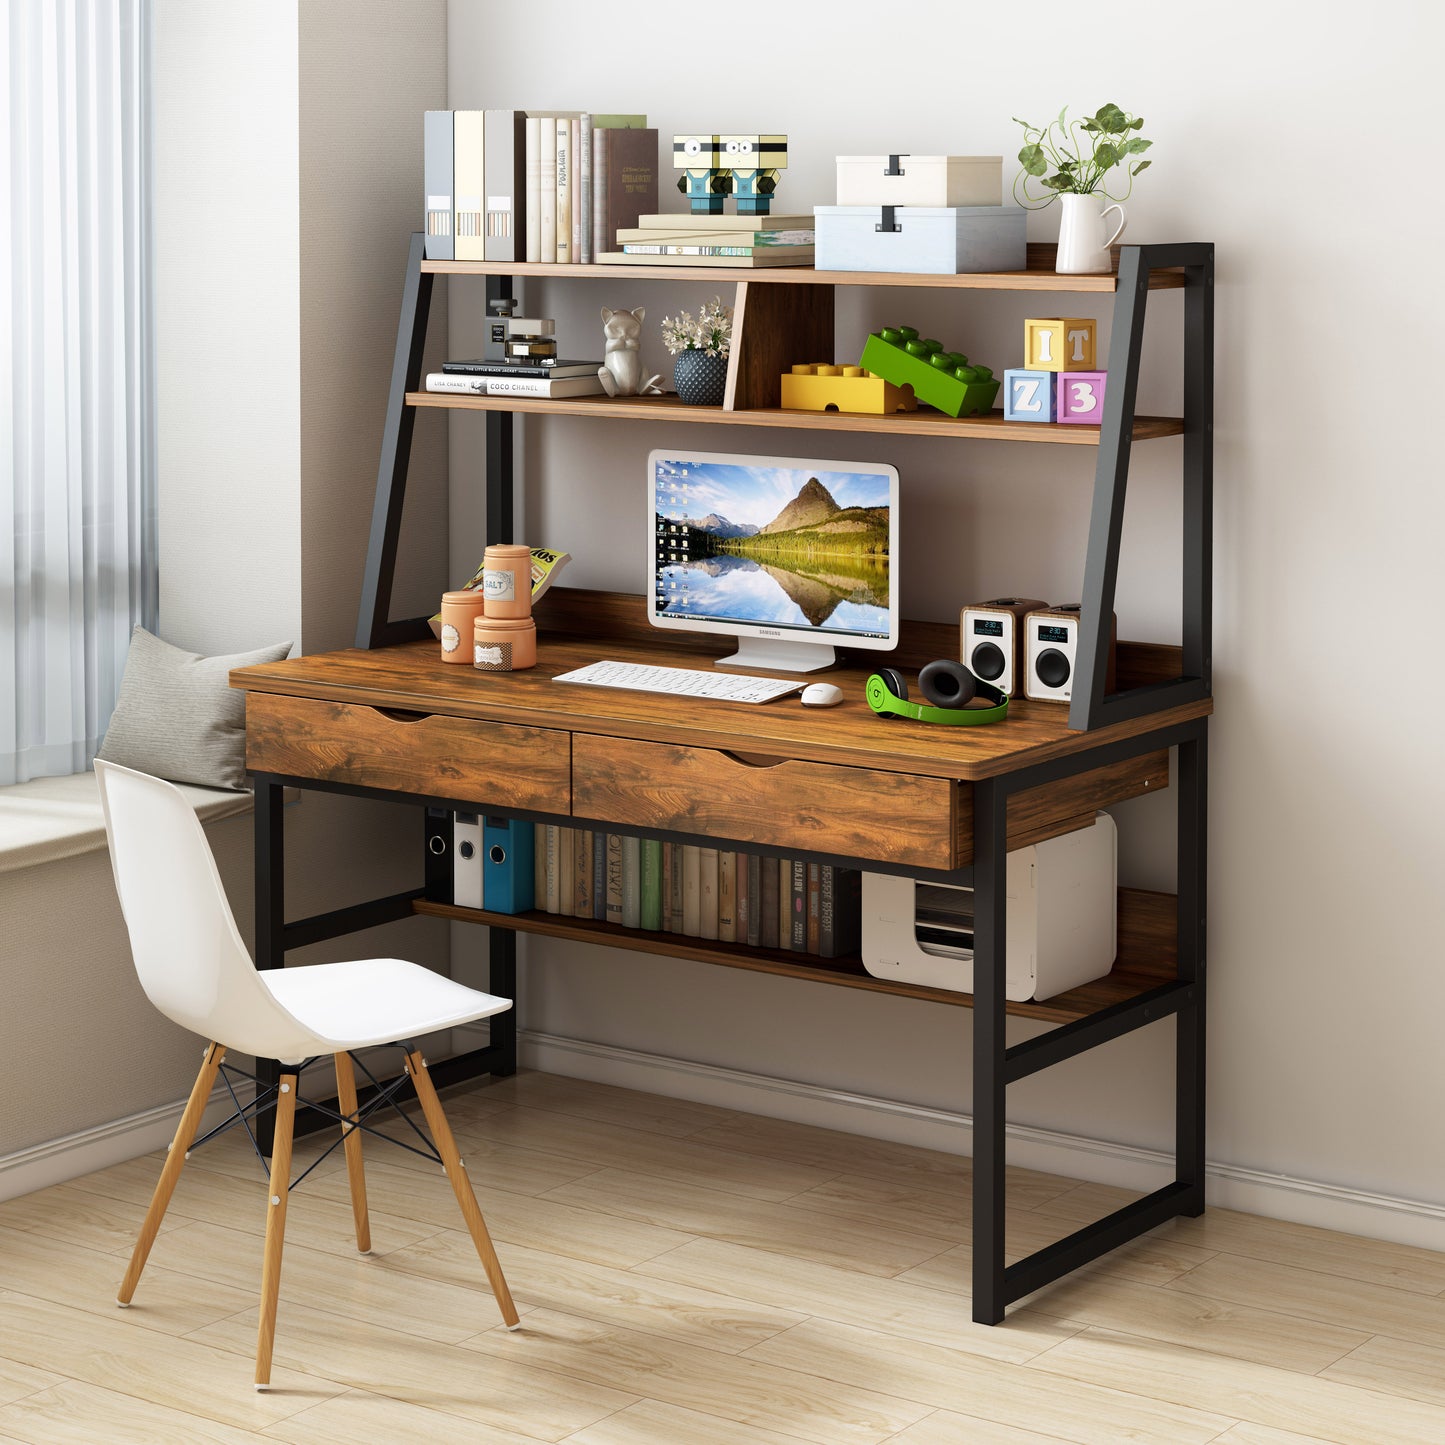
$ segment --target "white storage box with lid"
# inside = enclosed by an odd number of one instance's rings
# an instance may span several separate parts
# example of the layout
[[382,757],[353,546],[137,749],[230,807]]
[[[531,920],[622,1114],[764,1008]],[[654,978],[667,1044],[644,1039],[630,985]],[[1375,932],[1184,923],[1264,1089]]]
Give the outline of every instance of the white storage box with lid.
[[1026,212],[1020,207],[989,206],[954,208],[874,206],[815,207],[815,270],[831,270],[953,274],[969,272],[1018,271],[1026,269]]
[[942,208],[1000,205],[1002,201],[1002,156],[973,157],[901,154],[877,156],[838,156],[836,203],[840,206],[867,205],[919,206]]
[[[1093,825],[1007,853],[1006,998],[1012,1001],[1048,998],[1108,974],[1117,953],[1117,831],[1111,816],[1100,812]],[[862,962],[872,976],[970,993],[974,988],[972,889],[864,872],[862,883]]]

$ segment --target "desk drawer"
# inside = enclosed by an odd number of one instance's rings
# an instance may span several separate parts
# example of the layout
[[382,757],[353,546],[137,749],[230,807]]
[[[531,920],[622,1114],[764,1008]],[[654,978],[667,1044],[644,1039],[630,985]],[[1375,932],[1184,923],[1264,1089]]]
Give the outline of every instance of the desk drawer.
[[567,813],[570,793],[570,736],[565,732],[440,715],[424,714],[252,692],[247,695],[246,765],[254,770],[465,801]]
[[795,760],[740,756],[723,751],[578,734],[573,737],[573,815],[611,823],[709,835],[767,846],[874,859],[934,868],[954,866],[959,785],[949,780]]

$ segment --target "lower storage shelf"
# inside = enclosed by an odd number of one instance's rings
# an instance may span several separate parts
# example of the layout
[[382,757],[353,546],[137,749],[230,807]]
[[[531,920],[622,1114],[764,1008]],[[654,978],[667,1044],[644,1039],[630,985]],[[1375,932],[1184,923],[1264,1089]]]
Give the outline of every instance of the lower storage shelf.
[[[831,984],[964,1007],[972,1007],[972,994],[872,977],[857,957],[823,959],[798,953],[702,940],[684,935],[623,928],[615,924],[542,912],[504,914],[418,899],[412,906],[418,914],[511,928],[517,931],[755,971],[812,982]],[[1008,1002],[1009,1015],[1059,1023],[1068,1023],[1143,994],[1176,977],[1175,895],[1135,889],[1119,889],[1118,953],[1113,971],[1101,978],[1043,1001]]]

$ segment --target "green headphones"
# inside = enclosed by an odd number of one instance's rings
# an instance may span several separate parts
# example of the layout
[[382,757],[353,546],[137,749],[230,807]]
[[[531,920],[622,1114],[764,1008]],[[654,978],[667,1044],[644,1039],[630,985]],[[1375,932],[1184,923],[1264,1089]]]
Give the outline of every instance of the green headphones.
[[[924,722],[952,726],[971,726],[1001,722],[1008,713],[1008,697],[996,687],[979,679],[960,662],[940,658],[926,665],[919,674],[919,686],[926,700],[923,704],[909,701],[907,686],[900,672],[891,668],[883,668],[869,677],[865,687],[865,697],[871,709],[884,718],[902,717]],[[977,696],[993,705],[982,708],[965,706]]]

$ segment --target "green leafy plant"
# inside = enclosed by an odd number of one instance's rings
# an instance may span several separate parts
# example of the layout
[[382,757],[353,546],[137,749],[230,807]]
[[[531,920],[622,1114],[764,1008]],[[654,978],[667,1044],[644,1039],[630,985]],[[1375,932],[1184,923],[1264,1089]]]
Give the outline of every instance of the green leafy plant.
[[[1071,121],[1066,106],[1056,119],[1041,129],[1014,116],[1014,120],[1024,128],[1025,144],[1017,155],[1022,168],[1014,183],[1014,198],[1029,209],[1047,207],[1059,194],[1102,194],[1112,201],[1123,201],[1131,194],[1134,179],[1152,162],[1136,159],[1153,144],[1138,134],[1145,122],[1109,102],[1091,116]],[[1115,195],[1105,183],[1109,172],[1123,164],[1129,182],[1121,195]],[[1046,194],[1030,193],[1029,180],[1036,180]]]

